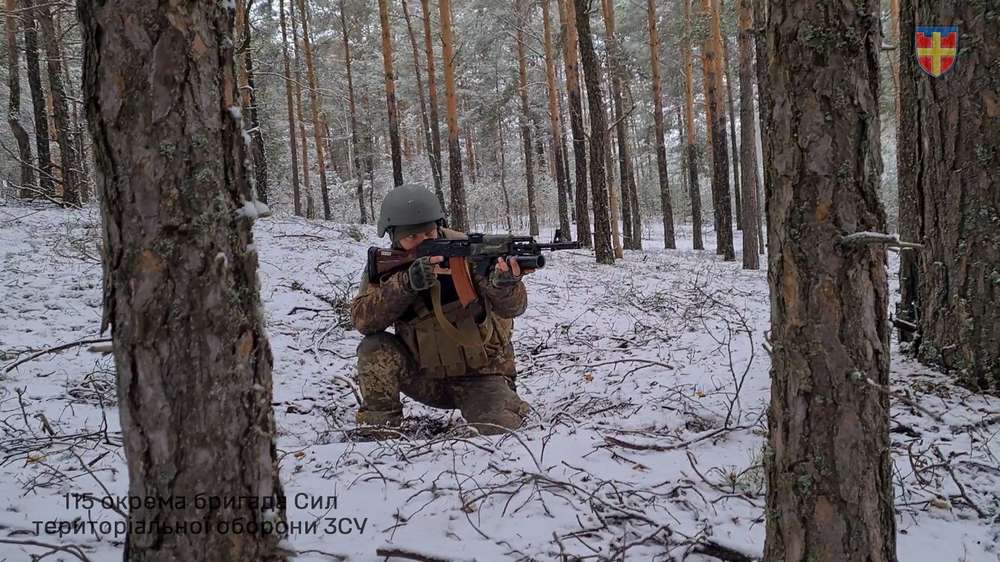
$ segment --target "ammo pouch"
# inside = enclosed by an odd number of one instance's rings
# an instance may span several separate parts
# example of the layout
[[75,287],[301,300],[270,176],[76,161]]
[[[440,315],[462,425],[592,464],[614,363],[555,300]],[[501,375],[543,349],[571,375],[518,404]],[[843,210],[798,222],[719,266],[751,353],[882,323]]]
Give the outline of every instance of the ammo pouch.
[[[443,328],[436,312],[428,307],[418,298],[414,305],[416,316],[413,320],[397,324],[396,331],[412,354],[421,374],[432,377],[454,377],[480,374],[484,370],[489,371],[488,367],[510,344],[513,320],[499,318],[493,314],[485,300],[481,299],[464,308],[459,301],[454,301],[439,307],[443,317],[457,330],[457,334],[449,333],[448,328]],[[483,323],[476,323],[476,316],[483,311],[484,306],[486,314]]]

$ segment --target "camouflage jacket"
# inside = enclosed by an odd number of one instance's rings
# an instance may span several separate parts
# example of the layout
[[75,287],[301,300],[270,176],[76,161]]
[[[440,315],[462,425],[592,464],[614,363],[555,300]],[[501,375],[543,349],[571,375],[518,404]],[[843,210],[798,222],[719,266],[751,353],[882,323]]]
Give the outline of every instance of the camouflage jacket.
[[[416,292],[409,286],[405,271],[391,275],[378,283],[371,283],[363,273],[359,291],[351,306],[352,320],[356,329],[363,334],[368,335],[383,331],[392,326],[413,354],[418,364],[424,366],[412,332],[415,324],[423,313],[425,318],[430,306],[429,291]],[[473,272],[472,277],[479,299],[468,307],[478,322],[492,321],[497,328],[489,333],[485,343],[486,363],[475,368],[468,367],[468,374],[499,374],[511,376],[516,374],[513,349],[510,339],[513,324],[512,319],[522,314],[527,307],[527,291],[522,281],[511,287],[501,288],[493,286],[486,276]],[[449,276],[438,276],[442,287],[442,304],[453,309],[457,307],[457,297]],[[462,233],[442,228],[443,237],[450,239],[460,239],[466,236]],[[488,302],[491,318],[484,318],[483,300]],[[441,330],[437,323],[430,323],[431,329]]]

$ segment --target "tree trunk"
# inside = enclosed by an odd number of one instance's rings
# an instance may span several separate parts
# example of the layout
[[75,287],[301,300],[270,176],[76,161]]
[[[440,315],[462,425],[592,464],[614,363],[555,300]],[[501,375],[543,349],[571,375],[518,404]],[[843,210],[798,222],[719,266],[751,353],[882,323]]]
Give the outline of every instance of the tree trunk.
[[[623,139],[625,143],[625,156],[624,169],[628,179],[630,205],[633,213],[632,218],[632,231],[633,249],[642,249],[642,214],[639,202],[636,171],[633,156],[636,152],[632,150],[632,141],[635,137],[634,130],[631,136],[627,135],[623,135]],[[634,107],[635,103],[630,91],[628,95],[630,101],[630,105]]]
[[388,117],[389,133],[394,186],[402,185],[403,181],[400,145],[399,122],[399,114],[396,100],[395,83],[395,74],[393,64],[393,51],[391,39],[391,30],[388,19],[388,7],[387,0],[378,0],[384,79]]
[[429,123],[419,63],[419,51],[406,0],[402,0],[402,7],[413,56],[414,74],[416,78],[422,128],[425,147],[432,173],[434,189],[440,204],[444,208],[444,199],[440,174],[435,171],[441,169],[435,158]]
[[614,257],[612,247],[608,196],[604,165],[606,145],[606,121],[601,91],[601,75],[591,36],[589,12],[589,0],[574,0],[577,27],[581,58],[584,71],[590,118],[590,177],[594,216],[594,246],[597,262],[603,264],[614,264]]
[[647,6],[652,92],[654,111],[655,133],[655,145],[660,192],[662,220],[664,235],[664,249],[676,249],[672,204],[669,185],[666,150],[664,141],[665,133],[659,63],[659,41],[657,30],[655,0],[647,0]]
[[[69,117],[73,143],[76,151],[77,161],[79,167],[77,176],[80,184],[80,196],[83,203],[89,202],[91,195],[91,178],[87,155],[88,153],[85,140],[86,134],[85,116],[81,117],[82,103],[82,92],[74,91],[74,85],[78,85],[78,80],[74,80],[70,72],[69,65],[64,57],[61,64],[67,99],[69,103],[70,112]],[[65,37],[61,18],[55,16],[54,20],[56,37]]]
[[[758,131],[761,144],[761,159],[765,164],[772,159],[768,137],[769,133],[765,124],[770,122],[771,100],[767,79],[769,58],[765,27],[768,13],[767,0],[752,0],[754,14],[753,18],[755,31],[754,43],[756,55],[757,105],[761,126]],[[764,165],[762,170],[761,189],[757,193],[763,193],[764,212],[759,221],[763,223],[763,219],[770,216],[767,205],[771,183],[770,166]],[[765,246],[763,240],[760,245]]]
[[37,169],[39,176],[39,189],[42,194],[51,196],[55,194],[50,150],[48,124],[45,93],[42,86],[39,57],[36,20],[33,7],[34,0],[21,0],[25,41],[25,54],[28,80],[32,101],[35,140],[38,165]]
[[[918,279],[906,279],[919,290],[908,308],[915,309],[920,335],[915,347],[921,360],[953,371],[962,384],[985,390],[1000,391],[1000,281],[1000,97],[996,82],[1000,45],[996,42],[1000,23],[982,3],[923,3],[900,1],[902,53],[901,72],[903,127],[899,135],[914,171],[900,175],[907,219],[903,234],[925,244],[916,257]],[[916,58],[921,49],[942,45],[947,50],[947,38],[928,33],[924,44],[915,40],[916,26],[928,22],[943,26],[958,25],[961,36],[952,69],[942,78],[932,78],[919,68]]]
[[737,142],[736,123],[733,99],[733,86],[728,44],[728,38],[724,38],[722,42],[723,50],[722,64],[724,72],[727,109],[729,117],[729,133],[731,153],[733,194],[735,198],[736,220],[736,229],[741,231],[744,229],[742,215],[740,160],[740,154]]
[[[887,220],[877,195],[881,170],[878,92],[880,42],[878,4],[833,3],[820,10],[803,10],[800,4],[769,0],[767,82],[776,103],[766,126],[774,159],[767,160],[774,183],[768,195],[772,360],[768,450],[765,460],[767,477],[766,538],[763,560],[870,562],[895,562],[895,524],[889,436],[889,395],[872,385],[889,386],[889,348],[885,246],[843,244],[844,237],[862,231],[884,232]],[[847,42],[836,47],[816,37],[835,37]]]
[[[367,218],[365,208],[362,168],[359,151],[357,112],[356,108],[352,68],[352,60],[348,28],[345,13],[345,0],[340,0],[340,19],[345,57],[345,62],[350,116],[351,138],[351,144],[353,155],[353,165],[356,178],[356,195],[358,200],[361,224],[367,224]],[[373,215],[372,220],[376,220]]]
[[432,173],[435,178],[436,191],[442,210],[446,210],[443,189],[442,158],[441,150],[436,82],[433,47],[431,29],[431,21],[428,0],[421,0],[421,5],[423,18],[424,44],[426,54],[428,83],[428,91],[430,110],[430,121],[434,160],[432,164]]
[[[612,235],[612,246],[616,260],[624,257],[620,223],[621,209],[620,201],[621,201],[619,188],[620,182],[616,184],[614,172],[613,142],[610,131],[605,131],[605,166],[607,177]],[[613,97],[612,89],[609,80],[608,89],[609,98]],[[612,120],[614,117],[614,112],[612,107],[611,112]]]
[[[130,524],[175,530],[171,533],[131,533],[126,537],[125,559],[133,561],[203,560],[279,560],[279,533],[190,533],[198,523],[207,531],[238,520],[262,530],[284,522],[284,506],[273,507],[283,492],[279,479],[272,400],[272,356],[264,326],[250,209],[256,209],[244,160],[241,125],[227,109],[239,103],[234,65],[233,12],[214,2],[173,5],[150,0],[82,0],[78,5],[84,40],[84,96],[96,159],[104,230],[104,328],[111,327],[130,498],[158,498],[129,511]],[[227,502],[210,508],[193,500],[207,493]],[[271,510],[250,503],[264,497]]]
[[684,23],[684,31],[681,44],[685,102],[684,111],[684,122],[686,142],[685,156],[687,160],[688,189],[691,206],[694,250],[703,250],[701,202],[698,166],[697,132],[694,121],[693,76],[690,1],[682,0]]
[[742,159],[740,188],[743,192],[741,210],[743,218],[743,269],[759,269],[758,237],[759,215],[757,197],[756,165],[757,167],[756,134],[753,100],[752,8],[750,0],[738,0],[738,28],[740,103],[740,122],[741,144],[740,159]]
[[290,0],[290,15],[292,22],[292,29],[294,53],[294,61],[295,71],[294,75],[296,102],[296,113],[300,137],[302,142],[302,170],[303,186],[306,197],[306,217],[310,219],[315,218],[315,204],[313,194],[311,190],[311,178],[308,154],[308,139],[305,128],[305,120],[303,116],[303,110],[301,68],[302,62],[299,54],[298,21],[296,16],[295,3],[300,0]]
[[[291,166],[294,212],[295,216],[302,216],[298,160],[298,155],[295,113],[295,105],[293,101],[293,85],[288,52],[288,42],[284,0],[279,0],[279,17],[282,39],[282,47],[283,67],[289,131],[289,148],[291,155]],[[350,84],[350,71],[348,71],[348,79]]]
[[9,102],[8,123],[18,146],[18,152],[20,163],[20,197],[32,197],[35,187],[35,183],[30,140],[27,132],[21,124],[19,60],[17,38],[17,0],[5,0],[6,14],[5,22],[6,30],[8,71]]
[[56,33],[50,6],[41,4],[35,8],[36,16],[40,23],[45,40],[46,59],[53,111],[53,119],[57,141],[60,148],[60,163],[64,203],[76,206],[82,203],[79,161],[76,145],[73,141],[73,136],[66,96],[64,89],[61,65],[62,57],[60,52],[59,37]]
[[577,238],[584,247],[591,247],[591,232],[587,193],[587,179],[586,138],[585,138],[578,65],[577,32],[571,4],[573,0],[557,0],[560,20],[565,29],[563,40],[563,49],[567,95],[569,103],[569,110],[575,167],[576,183],[575,212],[577,225]]
[[702,54],[706,99],[706,120],[709,124],[713,174],[712,181],[717,242],[717,253],[723,255],[725,261],[735,261],[735,254],[733,243],[731,200],[729,193],[728,149],[726,135],[726,118],[723,100],[721,32],[719,12],[715,4],[718,0],[701,0],[701,20],[709,25],[702,44]]
[[626,123],[627,117],[623,109],[622,95],[623,85],[627,78],[622,67],[620,47],[616,35],[614,10],[610,0],[602,0],[602,14],[605,25],[611,81],[611,98],[613,102],[615,131],[618,149],[619,174],[621,190],[623,245],[625,249],[641,249],[641,240],[633,236],[633,222],[637,220],[638,210],[632,206],[633,195],[631,191],[635,185],[634,178],[630,177],[626,162],[630,162],[629,145],[626,138],[627,134]]
[[243,56],[243,66],[237,65],[243,118],[249,125],[247,132],[250,138],[250,152],[252,157],[256,194],[259,200],[266,203],[268,199],[268,169],[265,150],[258,112],[251,43],[251,29],[248,14],[254,0],[237,0],[237,27],[240,37],[238,43]]
[[562,157],[561,128],[556,98],[557,92],[555,77],[555,66],[551,34],[549,0],[541,0],[543,15],[544,48],[546,67],[546,76],[548,92],[548,107],[550,120],[551,144],[554,156],[552,160],[554,164],[558,198],[559,214],[559,227],[564,241],[571,239],[570,226],[566,193],[566,177],[561,163]]
[[528,100],[527,67],[525,52],[523,27],[530,18],[525,11],[524,0],[516,0],[515,9],[518,20],[516,27],[516,45],[518,61],[519,77],[518,88],[521,106],[520,127],[524,153],[526,186],[529,221],[529,232],[531,236],[538,236],[539,228],[537,213],[533,163],[532,158],[532,135]]
[[316,162],[319,173],[321,194],[325,221],[332,219],[326,173],[326,168],[324,154],[324,145],[320,120],[318,83],[316,76],[312,47],[309,28],[310,22],[310,14],[305,0],[298,0],[302,29],[302,37],[309,83],[309,91],[313,126],[314,140],[316,147]]
[[454,63],[455,56],[453,35],[451,25],[450,0],[439,0],[440,16],[440,22],[443,50],[442,50],[444,70],[446,95],[449,152],[449,165],[450,211],[452,227],[462,231],[468,228],[466,196],[463,181],[461,154],[461,150],[459,142],[459,126],[457,110],[457,102],[456,81]]

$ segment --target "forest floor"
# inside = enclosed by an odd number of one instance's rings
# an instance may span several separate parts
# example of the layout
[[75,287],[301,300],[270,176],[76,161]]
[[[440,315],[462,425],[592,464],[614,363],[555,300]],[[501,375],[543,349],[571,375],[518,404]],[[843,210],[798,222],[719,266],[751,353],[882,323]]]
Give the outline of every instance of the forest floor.
[[[760,558],[765,535],[763,453],[769,385],[769,357],[764,345],[770,317],[766,271],[745,271],[708,251],[691,251],[690,229],[679,229],[678,251],[664,251],[655,232],[616,266],[598,266],[586,251],[561,251],[527,280],[530,304],[515,330],[520,393],[535,408],[525,429],[503,437],[482,437],[470,432],[457,412],[436,410],[406,401],[405,439],[380,442],[353,442],[355,349],[361,335],[351,329],[348,306],[359,279],[367,246],[375,244],[374,229],[277,216],[257,222],[255,229],[268,331],[274,354],[274,397],[287,515],[301,529],[284,543],[304,560],[383,560],[379,548],[444,560],[690,560]],[[23,560],[61,545],[94,560],[120,560],[124,536],[95,527],[82,534],[48,532],[38,521],[121,521],[121,514],[97,505],[87,511],[64,494],[127,495],[127,476],[118,421],[112,359],[81,345],[32,357],[35,352],[83,340],[100,339],[101,281],[98,211],[66,211],[20,205],[0,206],[0,455],[0,560]],[[910,562],[1000,561],[1000,399],[973,394],[907,358],[893,341],[891,431],[900,561]],[[326,509],[311,500],[335,494],[336,508]]]

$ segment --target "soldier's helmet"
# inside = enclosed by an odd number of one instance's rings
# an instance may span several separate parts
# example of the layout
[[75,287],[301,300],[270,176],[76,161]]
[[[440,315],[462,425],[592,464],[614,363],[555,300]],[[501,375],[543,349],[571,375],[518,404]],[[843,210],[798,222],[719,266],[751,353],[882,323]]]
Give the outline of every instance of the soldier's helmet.
[[382,203],[377,223],[378,235],[382,238],[390,229],[401,226],[421,225],[427,223],[435,223],[444,219],[445,215],[434,193],[422,185],[410,183],[398,186],[391,190],[385,197]]

